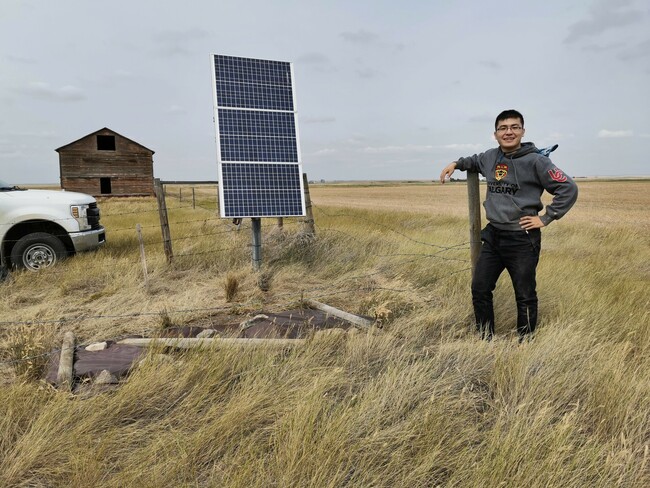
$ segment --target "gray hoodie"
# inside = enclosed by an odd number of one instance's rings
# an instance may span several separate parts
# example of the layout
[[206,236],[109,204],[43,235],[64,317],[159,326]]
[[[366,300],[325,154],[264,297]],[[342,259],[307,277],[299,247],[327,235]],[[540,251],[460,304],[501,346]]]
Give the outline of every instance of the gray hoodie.
[[545,225],[565,215],[577,200],[578,189],[574,181],[554,165],[550,159],[540,153],[533,143],[527,142],[514,152],[507,155],[498,147],[480,154],[458,159],[455,168],[464,171],[471,170],[480,172],[487,180],[487,192],[484,204],[488,221],[496,227],[505,230],[522,230],[519,221],[520,217],[537,215],[543,208],[541,197],[544,189],[554,196],[552,203],[546,206],[546,213],[540,217]]

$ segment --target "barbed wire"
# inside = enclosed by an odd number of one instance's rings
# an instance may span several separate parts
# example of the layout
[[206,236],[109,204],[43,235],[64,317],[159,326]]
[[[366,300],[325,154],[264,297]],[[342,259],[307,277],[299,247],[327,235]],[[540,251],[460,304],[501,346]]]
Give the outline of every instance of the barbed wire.
[[[214,249],[206,251],[201,251],[192,253],[188,253],[174,254],[174,258],[186,257],[193,256],[209,254],[217,254],[223,252],[240,250],[242,249],[241,245],[236,247],[224,248],[218,249]],[[252,244],[246,244],[245,247],[250,247]]]
[[[157,208],[149,210],[136,210],[124,212],[111,213],[107,213],[101,212],[101,219],[108,217],[130,215],[137,214],[154,213],[158,213],[160,209]],[[167,211],[174,210],[186,209],[190,209],[193,207],[190,205],[182,205],[184,206],[171,207],[167,207]]]
[[[376,255],[379,257],[387,257],[412,256],[416,258],[434,258],[452,261],[467,262],[465,259],[449,258],[437,255],[440,253],[456,249],[460,249],[468,245],[469,241],[451,246],[441,246],[436,244],[424,243],[441,249],[442,250],[432,254],[424,253],[402,253]],[[177,241],[197,238],[214,236],[241,231],[251,226],[240,223],[239,225],[222,230],[213,232],[180,237],[172,239],[172,242]],[[184,257],[211,254],[217,254],[230,251],[239,250],[241,247],[230,247],[226,248],[219,248],[196,252],[179,253],[174,255],[174,257]],[[316,225],[320,232],[324,233],[331,232],[335,232],[347,236],[352,239],[356,239],[358,237],[340,230],[328,227],[323,227]],[[162,239],[153,240],[149,239],[142,244],[146,247],[158,246],[166,242]],[[380,226],[388,228],[398,234],[412,241],[422,243],[422,241],[415,240],[396,230],[375,221],[370,220],[370,222]],[[304,223],[299,219],[294,219],[283,223],[283,226],[299,225]],[[51,273],[61,274],[66,272],[65,270],[51,269]],[[280,227],[279,223],[265,226],[273,228]],[[160,227],[157,225],[153,225],[146,228],[155,228]],[[108,264],[103,267],[113,267],[113,264]],[[174,222],[174,224],[184,223],[184,221]],[[250,244],[244,244],[245,247],[250,247]],[[205,221],[205,219],[200,219],[199,222]]]
[[[445,260],[466,262],[470,261],[466,259],[448,258],[437,255],[452,250],[464,250],[469,249],[470,241],[465,242],[446,247],[435,245],[430,246],[441,248],[441,250],[433,254],[423,253],[404,253],[400,254],[398,253],[392,254],[376,255],[379,256],[387,257],[394,256],[406,256],[410,255],[415,256],[436,257]],[[341,230],[326,227],[322,227],[315,223],[316,228],[321,232],[336,232],[347,236],[353,239],[357,239],[358,237]]]
[[[432,254],[426,253],[406,253],[380,254],[375,256],[380,258],[403,257],[412,257],[412,259],[396,263],[396,266],[402,266],[416,261],[419,259],[425,259],[432,258],[450,261],[464,262],[468,262],[468,259],[451,258],[443,256],[439,256],[440,253],[455,249],[461,249],[470,244],[467,242],[443,248],[442,250]],[[204,251],[177,253],[173,255],[173,259],[205,255],[215,255],[227,252],[239,251],[243,248],[251,248],[251,243],[243,243],[237,246],[212,248]],[[199,237],[206,237],[219,235],[227,233],[238,232],[239,228],[232,228],[221,231],[218,231],[213,233],[199,234],[172,239],[176,241],[191,239]],[[357,237],[337,229],[318,227],[320,233],[335,232],[348,236],[352,239],[356,239]],[[164,244],[164,240],[158,239],[154,241],[143,242],[143,246],[147,248]],[[61,269],[56,268],[47,270],[50,273],[62,275],[68,271]],[[374,276],[385,271],[378,271],[373,273],[362,275],[358,278]],[[284,225],[296,225],[303,223],[296,220],[284,223]],[[101,266],[105,268],[114,268],[114,264],[111,263]],[[277,224],[273,224],[268,227],[276,228],[280,226]],[[281,258],[271,261],[271,264],[281,260]]]
[[380,222],[374,221],[365,217],[344,213],[330,214],[326,212],[319,207],[312,204],[312,208],[314,208],[328,217],[345,217],[372,223],[377,226],[382,227],[390,231],[402,236],[410,241],[420,244],[438,248],[445,250],[450,249],[457,247],[458,246],[453,246],[449,247],[423,241],[413,238],[387,225]]
[[[201,219],[181,221],[175,221],[169,222],[169,225],[176,225],[201,222],[206,223],[212,221],[223,220],[217,217],[215,218]],[[127,231],[135,231],[135,225],[130,227],[118,228],[119,229],[107,228],[110,233],[116,232]],[[154,224],[150,225],[141,225],[141,229],[154,228],[161,228],[160,224]]]
[[[74,323],[92,320],[115,320],[179,314],[210,314],[240,308],[244,308],[260,302],[257,296],[246,301],[231,303],[225,305],[212,307],[202,307],[172,310],[165,309],[157,311],[137,311],[120,314],[90,315],[77,317],[42,320],[0,321],[0,326],[32,326]],[[416,239],[384,223],[349,213],[329,213],[317,206],[312,207],[328,217],[345,217],[360,220],[392,232],[412,242],[441,249],[434,253],[405,253],[377,254],[378,258],[408,257],[409,259],[392,263],[397,268],[429,257],[460,262],[470,262],[466,259],[452,258],[438,255],[447,251],[467,249],[469,242],[446,246]],[[359,286],[340,289],[345,284],[387,274],[385,268],[372,272],[341,278],[327,285],[274,295],[274,302],[265,304],[266,307],[277,307],[296,302],[307,294],[321,298],[359,291]],[[237,227],[218,231],[174,238],[174,241],[213,236],[240,231],[251,226],[240,223]],[[417,292],[417,288],[392,288],[379,286],[374,283],[364,284],[362,288],[366,292],[387,291],[394,293],[410,293]],[[241,245],[236,247],[220,248],[203,251],[175,254],[174,258],[220,253],[243,249]],[[14,364],[25,361],[30,361],[57,353],[62,350],[54,350],[46,353],[0,362],[4,365]],[[200,222],[204,223],[221,219],[218,217],[170,222],[173,226]],[[359,237],[334,228],[318,226],[319,232],[336,232],[354,239]],[[141,210],[102,215],[102,217],[108,217],[159,211],[156,209],[148,211]],[[435,281],[472,269],[468,267],[452,271]],[[297,225],[305,223],[299,219],[283,221],[283,226]],[[167,208],[173,210],[195,208],[197,204]],[[145,246],[161,245],[164,240],[148,241]],[[132,231],[136,229],[132,228],[110,229],[110,232]],[[158,224],[141,227],[144,228],[159,228]],[[210,211],[215,211],[198,205],[199,208]],[[280,227],[280,224],[273,224],[268,227]],[[422,300],[427,303],[432,300]],[[77,347],[84,347],[83,343]]]
[[[177,225],[200,222],[205,223],[213,221],[218,221],[229,220],[219,217],[191,220],[175,221],[169,222],[169,225]],[[249,224],[242,223],[237,225],[230,223],[225,223],[224,221],[223,225],[227,225],[230,227],[226,230],[222,231],[224,233],[235,231],[246,229],[253,227]],[[106,229],[111,232],[109,233],[125,231],[135,231],[135,226],[129,227],[115,229],[111,228]],[[283,222],[282,226],[302,224],[299,220],[287,220]],[[152,228],[160,228],[160,224],[154,224],[150,225],[141,225],[141,229]],[[280,227],[280,224],[268,224],[263,227]]]
[[[432,254],[422,253],[400,253],[377,255],[379,257],[391,257],[412,256],[418,258],[434,258],[447,261],[468,262],[471,260],[467,259],[451,258],[443,256],[438,256],[439,253],[447,250]],[[461,248],[464,249],[470,249],[468,248]]]

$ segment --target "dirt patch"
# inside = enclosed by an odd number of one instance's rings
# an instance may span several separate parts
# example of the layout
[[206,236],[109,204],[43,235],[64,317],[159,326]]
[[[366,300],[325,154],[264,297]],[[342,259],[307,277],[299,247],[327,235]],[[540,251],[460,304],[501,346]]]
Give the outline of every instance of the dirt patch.
[[[188,326],[166,328],[157,336],[167,338],[192,338],[209,329],[215,330],[222,337],[257,338],[274,339],[285,338],[294,339],[303,338],[317,330],[338,328],[346,330],[354,326],[347,322],[318,310],[306,309],[296,309],[278,313],[268,313],[262,312],[251,314],[245,318],[229,316],[221,318],[211,317],[209,324],[196,323]],[[137,346],[117,344],[113,341],[107,341],[107,348],[99,351],[87,351],[81,345],[75,349],[74,364],[74,375],[76,380],[94,379],[105,369],[118,379],[127,375],[130,371],[146,354],[146,349]],[[51,353],[45,378],[49,383],[56,384],[60,356],[58,350]]]

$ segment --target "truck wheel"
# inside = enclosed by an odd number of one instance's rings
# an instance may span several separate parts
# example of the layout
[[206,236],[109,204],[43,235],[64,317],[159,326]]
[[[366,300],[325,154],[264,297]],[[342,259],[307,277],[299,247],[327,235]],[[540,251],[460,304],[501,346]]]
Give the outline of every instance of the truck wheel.
[[31,271],[35,271],[52,266],[59,260],[65,258],[67,254],[66,248],[58,238],[50,234],[44,233],[33,233],[25,236],[18,240],[14,246],[11,253],[11,261],[14,266],[18,268],[25,268]]

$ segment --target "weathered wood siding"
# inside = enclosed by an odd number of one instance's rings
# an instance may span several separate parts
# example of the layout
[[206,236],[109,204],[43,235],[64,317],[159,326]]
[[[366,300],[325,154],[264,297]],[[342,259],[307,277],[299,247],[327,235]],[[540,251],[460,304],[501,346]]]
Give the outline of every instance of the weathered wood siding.
[[[121,196],[130,195],[153,195],[153,152],[141,145],[108,129],[103,129],[58,149],[59,154],[61,185],[67,191],[78,191],[96,196],[107,195]],[[115,140],[115,150],[98,150],[97,145],[97,135],[114,136]],[[101,178],[110,178],[111,193],[101,193]]]

